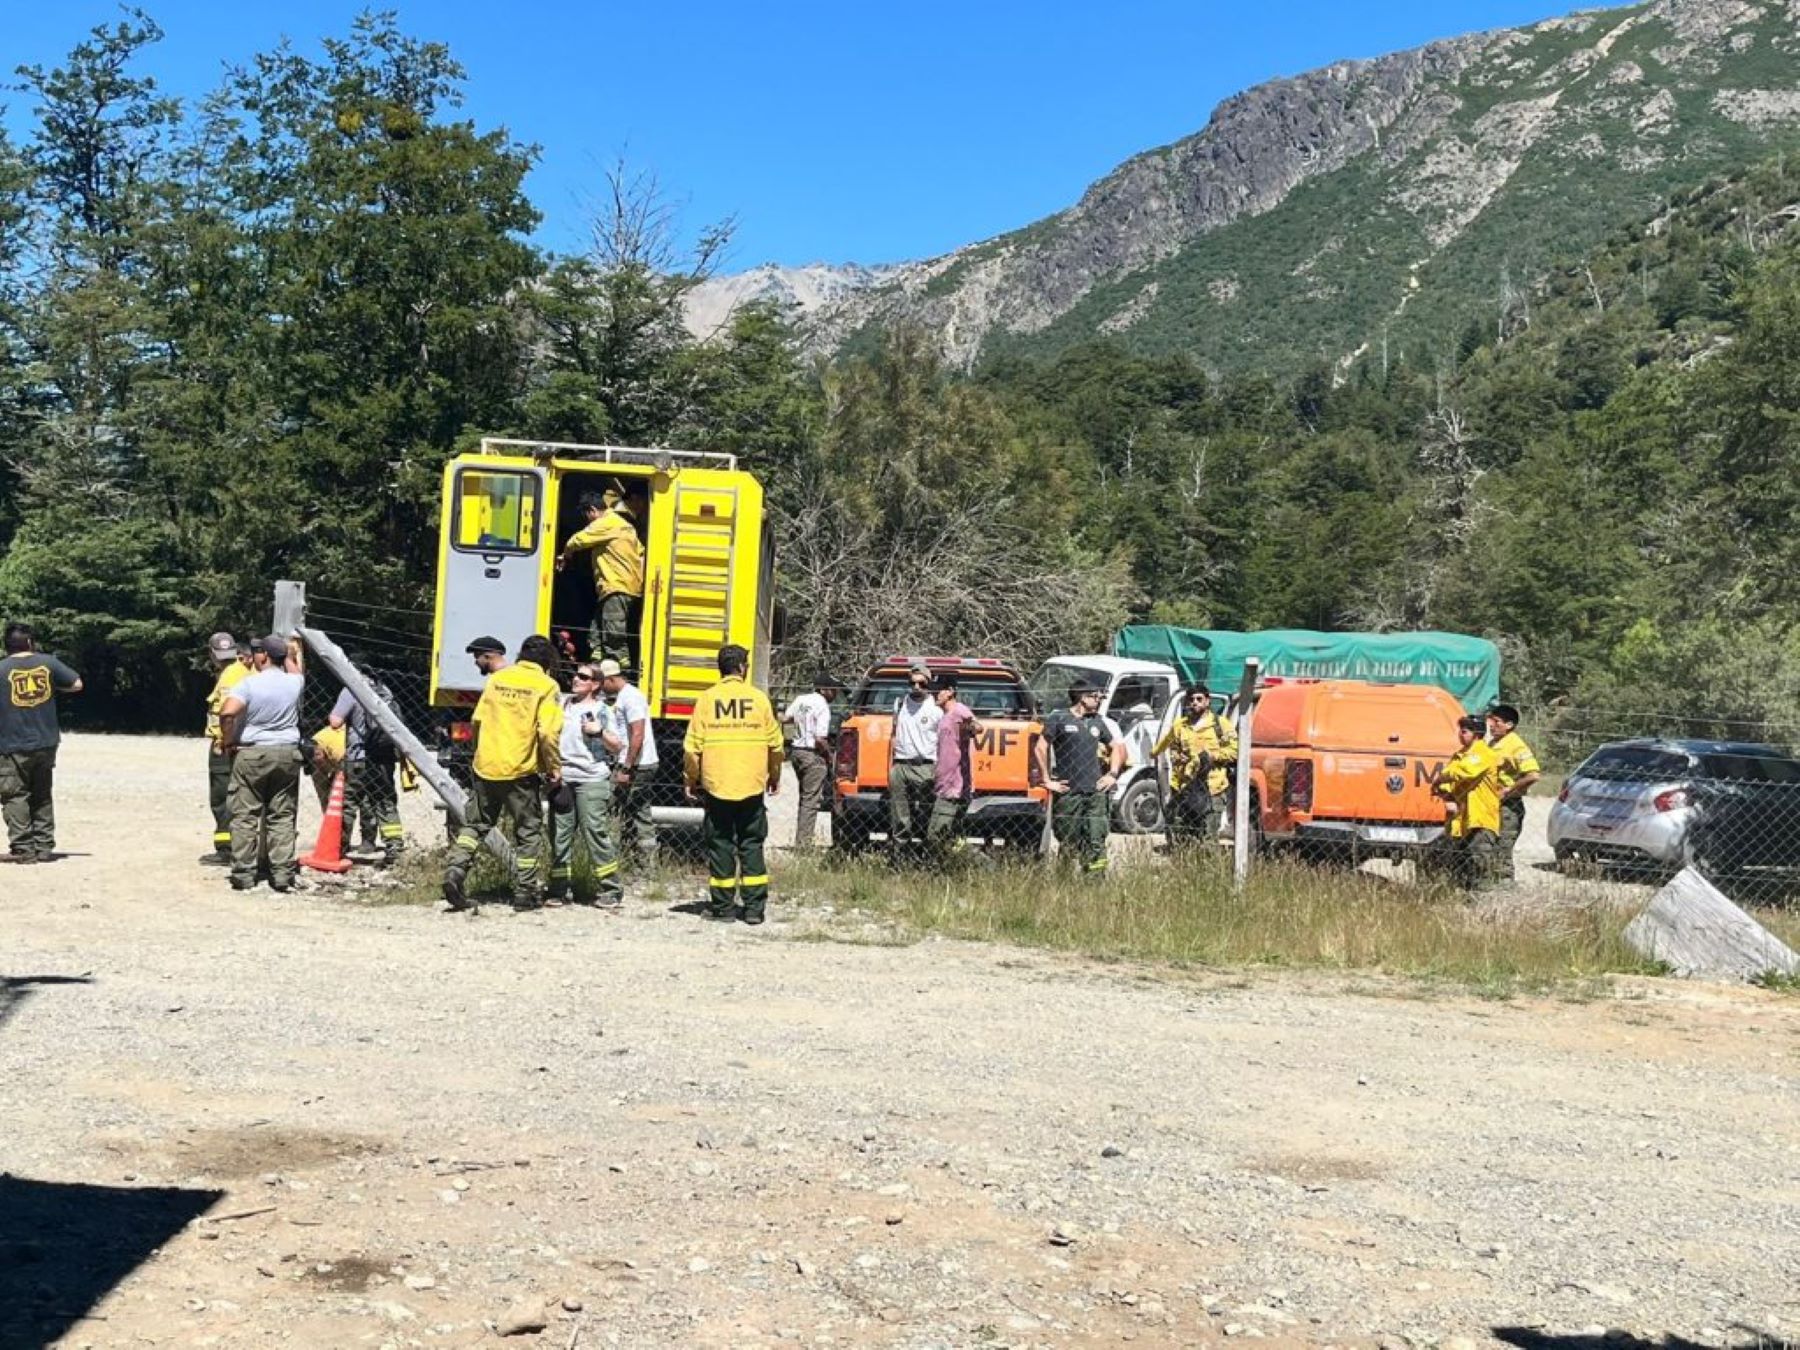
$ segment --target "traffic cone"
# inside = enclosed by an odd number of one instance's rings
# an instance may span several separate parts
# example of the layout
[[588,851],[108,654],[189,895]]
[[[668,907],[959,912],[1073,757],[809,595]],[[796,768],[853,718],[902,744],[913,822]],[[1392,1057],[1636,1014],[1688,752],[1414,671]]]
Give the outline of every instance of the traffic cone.
[[345,773],[341,770],[335,775],[327,807],[313,851],[299,859],[300,865],[311,870],[341,874],[350,870],[353,864],[343,857],[342,845],[345,787]]

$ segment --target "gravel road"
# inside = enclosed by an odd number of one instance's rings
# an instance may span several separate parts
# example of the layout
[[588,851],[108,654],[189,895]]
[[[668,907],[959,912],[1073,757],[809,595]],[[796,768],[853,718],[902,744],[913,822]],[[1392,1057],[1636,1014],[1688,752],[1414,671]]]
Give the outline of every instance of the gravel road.
[[1760,991],[1624,980],[1601,998],[1483,1002],[1392,984],[1263,973],[1178,976],[939,940],[898,947],[803,941],[780,907],[763,930],[706,925],[672,906],[689,898],[682,877],[612,919],[581,908],[479,919],[309,895],[236,894],[195,859],[207,837],[200,745],[189,740],[72,736],[59,767],[60,862],[0,872],[0,1346],[886,1345],[1192,1345],[1259,1337],[1295,1344],[1461,1346],[1615,1332],[1721,1345],[1800,1335],[1800,1000]]

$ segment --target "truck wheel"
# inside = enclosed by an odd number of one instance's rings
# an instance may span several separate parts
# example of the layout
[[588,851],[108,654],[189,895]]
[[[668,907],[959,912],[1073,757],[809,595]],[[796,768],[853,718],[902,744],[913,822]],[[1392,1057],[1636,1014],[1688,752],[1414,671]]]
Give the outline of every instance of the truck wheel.
[[1136,835],[1153,833],[1163,828],[1163,817],[1157,782],[1153,776],[1145,776],[1132,783],[1114,807],[1114,815],[1119,829],[1124,833]]

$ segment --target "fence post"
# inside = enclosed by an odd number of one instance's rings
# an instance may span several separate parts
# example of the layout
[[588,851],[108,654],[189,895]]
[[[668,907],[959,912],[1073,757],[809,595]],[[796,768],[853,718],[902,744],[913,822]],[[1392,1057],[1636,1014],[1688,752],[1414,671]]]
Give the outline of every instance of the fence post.
[[1239,687],[1236,720],[1238,755],[1233,811],[1234,841],[1234,889],[1240,892],[1246,887],[1250,868],[1251,813],[1251,745],[1258,680],[1260,676],[1260,658],[1252,657],[1246,659]]
[[275,583],[272,631],[283,636],[295,633],[305,621],[306,597],[305,583],[288,580],[279,580]]
[[[444,803],[453,821],[459,826],[466,822],[467,802],[464,792],[435,756],[376,691],[334,639],[321,630],[305,625],[304,584],[278,581],[276,588],[276,631],[299,633],[310,656],[319,660],[339,678],[365,712],[379,725]],[[485,841],[506,868],[512,864],[512,849],[497,828],[489,831]]]

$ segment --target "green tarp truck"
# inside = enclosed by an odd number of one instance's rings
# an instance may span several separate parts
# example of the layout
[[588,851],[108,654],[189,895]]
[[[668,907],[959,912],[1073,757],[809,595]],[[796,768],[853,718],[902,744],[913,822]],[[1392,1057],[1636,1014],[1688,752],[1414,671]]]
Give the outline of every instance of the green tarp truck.
[[1189,629],[1157,625],[1131,625],[1119,631],[1112,647],[1117,657],[1174,665],[1185,684],[1202,680],[1217,692],[1234,692],[1248,657],[1261,658],[1263,674],[1300,678],[1356,679],[1377,682],[1438,685],[1453,694],[1467,710],[1482,711],[1499,697],[1501,657],[1495,643],[1466,635],[1432,631],[1388,634],[1334,633],[1303,630],[1267,630],[1252,632]]

